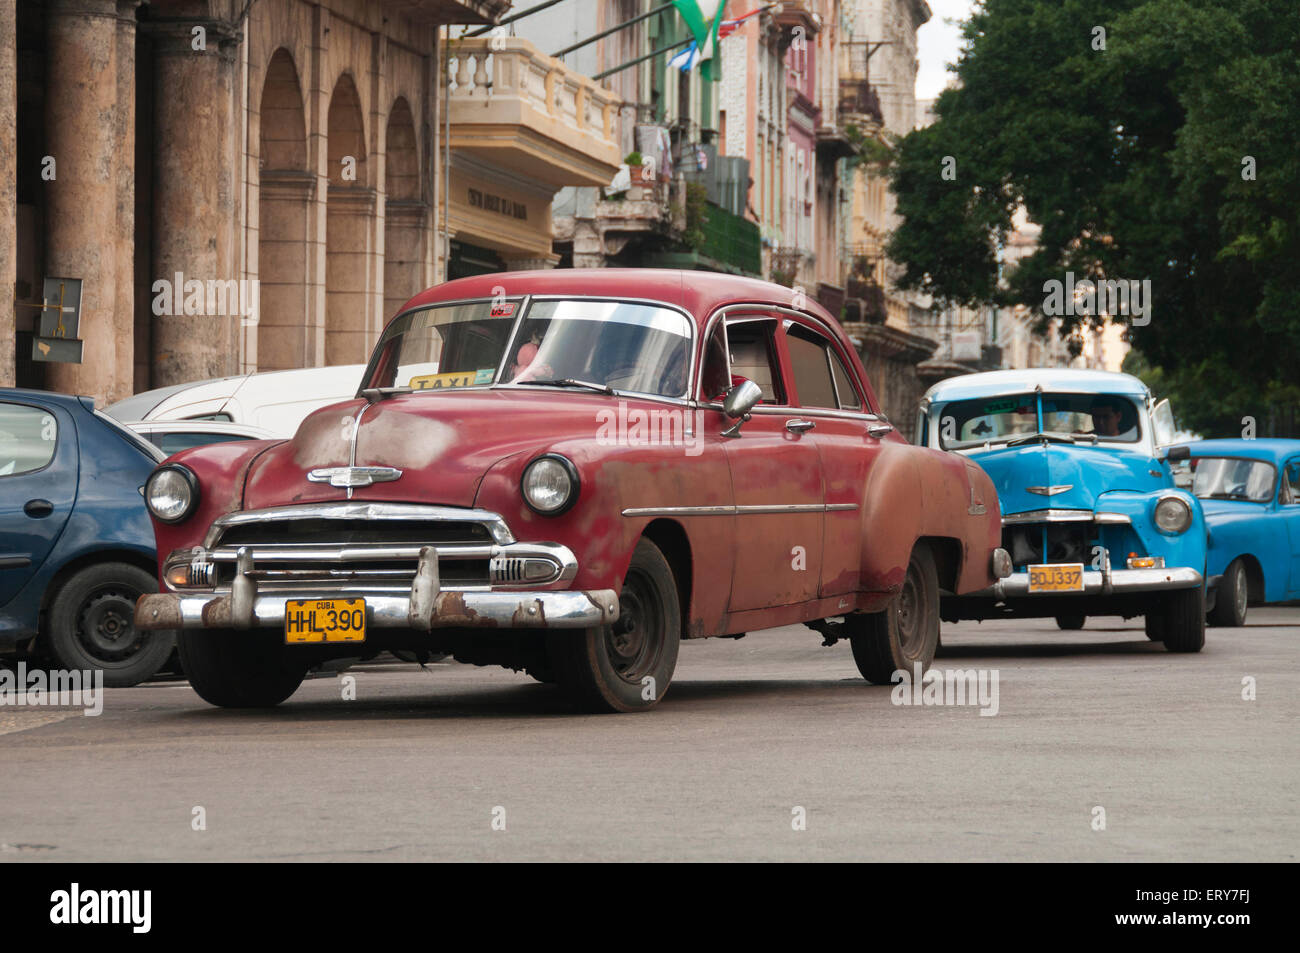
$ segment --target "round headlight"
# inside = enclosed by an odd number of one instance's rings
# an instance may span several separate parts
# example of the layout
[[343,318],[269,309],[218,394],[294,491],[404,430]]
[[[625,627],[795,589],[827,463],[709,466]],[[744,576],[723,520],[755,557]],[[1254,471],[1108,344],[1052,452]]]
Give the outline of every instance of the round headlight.
[[1190,508],[1185,501],[1177,497],[1165,497],[1158,502],[1154,511],[1154,520],[1158,529],[1162,532],[1169,534],[1180,534],[1188,529],[1192,521],[1192,514]]
[[549,454],[536,459],[527,466],[522,476],[521,487],[522,494],[529,507],[540,514],[550,516],[558,515],[566,511],[576,502],[579,491],[579,477],[575,466],[566,458],[557,454]]
[[171,523],[182,521],[190,515],[197,505],[199,496],[197,478],[190,470],[179,465],[168,465],[155,470],[145,485],[145,499],[150,512],[160,521]]

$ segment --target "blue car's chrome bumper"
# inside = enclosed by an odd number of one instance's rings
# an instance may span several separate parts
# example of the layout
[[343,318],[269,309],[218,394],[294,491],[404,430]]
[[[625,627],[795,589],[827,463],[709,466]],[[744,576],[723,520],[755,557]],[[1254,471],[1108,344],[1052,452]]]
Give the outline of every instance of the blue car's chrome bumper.
[[1198,587],[1204,580],[1203,573],[1188,567],[1156,569],[1120,569],[1104,571],[1088,570],[1083,572],[1083,591],[1067,592],[1030,593],[1028,572],[1015,572],[988,588],[969,594],[968,598],[993,598],[998,599],[1047,596],[1081,597],[1128,593],[1151,592]]

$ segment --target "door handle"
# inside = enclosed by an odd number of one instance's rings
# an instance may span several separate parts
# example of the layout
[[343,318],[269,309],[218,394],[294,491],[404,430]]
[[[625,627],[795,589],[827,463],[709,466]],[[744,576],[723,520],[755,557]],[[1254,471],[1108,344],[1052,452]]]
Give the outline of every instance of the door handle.
[[36,518],[42,518],[50,515],[54,511],[54,506],[50,501],[42,499],[34,499],[27,502],[23,507],[24,511],[29,517]]
[[801,434],[813,429],[816,425],[814,421],[802,419],[791,419],[786,422],[785,427],[789,432]]
[[867,431],[870,436],[877,438],[884,436],[895,429],[890,424],[884,423],[873,423],[868,426]]

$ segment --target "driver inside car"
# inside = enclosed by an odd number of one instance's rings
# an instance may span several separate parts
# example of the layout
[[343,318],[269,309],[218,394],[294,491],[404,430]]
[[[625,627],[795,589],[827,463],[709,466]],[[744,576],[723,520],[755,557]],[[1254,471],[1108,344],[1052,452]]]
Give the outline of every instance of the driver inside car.
[[1103,395],[1092,400],[1089,410],[1093,426],[1093,434],[1099,437],[1128,438],[1133,437],[1133,425],[1126,421],[1125,403],[1122,399]]

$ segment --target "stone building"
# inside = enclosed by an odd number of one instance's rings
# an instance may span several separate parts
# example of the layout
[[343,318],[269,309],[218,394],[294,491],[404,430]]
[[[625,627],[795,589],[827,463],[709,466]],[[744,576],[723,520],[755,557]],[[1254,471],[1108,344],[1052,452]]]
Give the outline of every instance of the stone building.
[[[51,0],[43,4],[0,0],[0,287],[14,288],[15,312],[5,306],[0,380],[114,400],[141,389],[245,371],[364,361],[384,322],[407,297],[456,270],[458,244],[487,248],[504,268],[551,260],[550,201],[561,185],[606,182],[618,166],[610,93],[518,40],[489,49],[487,38],[455,38],[441,25],[494,23],[509,7],[507,0]],[[32,335],[44,277],[81,277],[83,363],[32,362]],[[450,176],[442,176],[448,141],[455,156]]]

